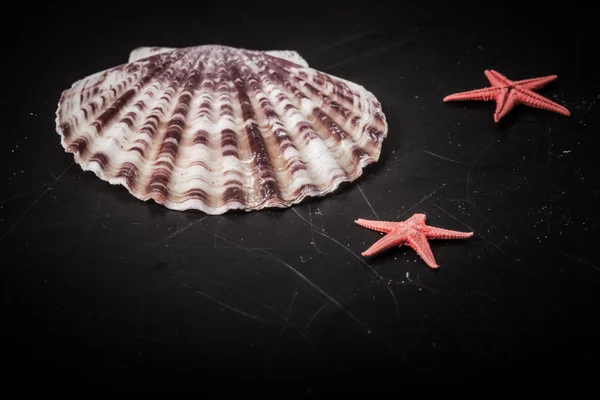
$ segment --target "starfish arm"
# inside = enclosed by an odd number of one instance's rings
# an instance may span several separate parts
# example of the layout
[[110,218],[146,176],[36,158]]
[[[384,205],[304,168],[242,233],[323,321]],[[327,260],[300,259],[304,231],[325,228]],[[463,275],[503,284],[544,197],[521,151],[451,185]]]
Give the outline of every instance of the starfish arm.
[[518,86],[525,89],[531,90],[538,89],[543,87],[549,83],[557,79],[557,75],[551,75],[546,77],[534,78],[528,79],[515,82],[515,86]]
[[405,221],[405,223],[414,224],[423,224],[424,226],[426,219],[426,215],[421,213],[416,213],[418,214],[415,214]]
[[569,111],[564,107],[540,95],[529,90],[518,89],[516,90],[519,102],[526,105],[537,108],[558,113],[567,116],[571,115]]
[[388,234],[373,244],[373,245],[361,254],[364,256],[371,256],[384,251],[388,249],[393,247],[402,245],[405,239],[403,236],[396,233]]
[[449,230],[441,228],[435,227],[428,227],[428,229],[425,233],[428,238],[435,239],[464,239],[469,238],[473,236],[473,232],[464,232]]
[[366,228],[380,232],[387,233],[391,232],[399,223],[384,221],[376,221],[361,219],[355,221],[357,224]]
[[488,79],[491,84],[495,87],[500,86],[509,86],[514,84],[514,82],[510,80],[503,75],[493,70],[485,70],[484,73]]
[[417,252],[417,253],[426,264],[432,268],[436,269],[440,267],[436,262],[427,238],[423,233],[419,232],[414,232],[409,234],[406,243]]
[[489,88],[478,89],[470,91],[462,92],[446,96],[443,100],[444,102],[453,101],[476,100],[485,101],[489,101],[494,100],[497,95],[502,89],[497,87],[487,87]]
[[496,110],[494,114],[494,121],[497,122],[511,111],[517,103],[517,99],[515,96],[514,91],[509,91],[509,89],[505,87],[496,99]]

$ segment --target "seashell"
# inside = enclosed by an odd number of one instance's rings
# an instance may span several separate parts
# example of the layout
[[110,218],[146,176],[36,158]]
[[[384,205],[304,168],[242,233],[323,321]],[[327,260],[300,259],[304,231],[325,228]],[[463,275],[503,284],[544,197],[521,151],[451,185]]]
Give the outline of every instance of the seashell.
[[266,207],[287,207],[300,202],[307,196],[322,196],[335,191],[342,182],[353,181],[362,175],[363,168],[379,159],[382,143],[387,134],[387,123],[379,102],[374,95],[360,85],[313,69],[294,51],[256,51],[215,45],[181,48],[143,47],[131,52],[128,63],[83,78],[62,93],[56,114],[56,126],[64,148],[84,170],[91,170],[100,178],[110,183],[123,185],[133,196],[144,201],[152,199],[170,209],[178,210],[197,209],[209,214],[221,214],[233,209],[256,210]]

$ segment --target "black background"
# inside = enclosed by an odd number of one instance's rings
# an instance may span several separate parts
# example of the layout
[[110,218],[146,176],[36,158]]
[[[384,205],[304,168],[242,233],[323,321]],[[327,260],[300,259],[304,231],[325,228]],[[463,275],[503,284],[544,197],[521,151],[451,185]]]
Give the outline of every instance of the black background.
[[[73,387],[87,383],[114,388],[133,383],[138,390],[157,384],[178,383],[169,390],[190,386],[199,393],[210,381],[256,388],[265,393],[281,390],[313,398],[327,387],[363,385],[371,390],[402,394],[450,393],[455,388],[469,389],[493,383],[496,390],[520,382],[538,390],[559,386],[579,388],[587,381],[580,373],[596,365],[600,267],[596,246],[598,194],[598,102],[600,80],[591,10],[572,3],[538,9],[492,2],[477,7],[432,3],[404,4],[252,1],[244,4],[208,2],[180,6],[140,4],[138,9],[120,4],[54,5],[41,9],[25,4],[5,17],[3,49],[4,89],[0,108],[2,123],[0,218],[4,363],[15,377]],[[290,209],[208,216],[198,212],[177,212],[132,198],[122,187],[111,186],[81,169],[61,147],[53,120],[60,92],[84,76],[125,62],[135,46],[188,46],[214,43],[260,50],[289,49],[298,51],[313,68],[359,83],[375,94],[382,103],[390,127],[379,162],[366,168],[364,176],[327,197],[307,201]],[[430,270],[410,248],[393,249],[370,260],[359,255],[380,236],[353,223],[356,218],[402,220],[417,212],[426,213],[430,225],[477,233],[471,240],[431,242],[440,270]],[[447,94],[488,86],[483,70],[495,69],[514,80],[556,74],[560,78],[537,92],[569,108],[571,117],[520,106],[498,124],[493,121],[494,103],[442,103]]]

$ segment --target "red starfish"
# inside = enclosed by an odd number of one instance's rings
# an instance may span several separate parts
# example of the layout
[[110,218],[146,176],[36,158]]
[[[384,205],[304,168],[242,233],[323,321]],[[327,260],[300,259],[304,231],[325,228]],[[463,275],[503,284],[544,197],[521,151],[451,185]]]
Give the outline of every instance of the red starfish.
[[557,75],[552,75],[544,77],[516,81],[512,81],[501,74],[493,70],[485,70],[484,73],[492,85],[491,87],[454,94],[448,96],[444,98],[444,102],[451,101],[470,100],[495,101],[497,105],[494,117],[496,123],[517,105],[522,104],[537,108],[555,112],[568,116],[571,114],[567,109],[532,91],[534,89],[538,89],[557,79]]
[[415,214],[410,219],[400,222],[375,221],[360,219],[354,221],[358,224],[369,229],[385,233],[386,235],[361,254],[364,256],[371,256],[395,246],[400,246],[406,244],[415,250],[420,257],[432,268],[439,268],[435,260],[427,239],[461,239],[473,236],[472,232],[467,233],[443,229],[426,225],[425,221],[426,217],[424,214]]

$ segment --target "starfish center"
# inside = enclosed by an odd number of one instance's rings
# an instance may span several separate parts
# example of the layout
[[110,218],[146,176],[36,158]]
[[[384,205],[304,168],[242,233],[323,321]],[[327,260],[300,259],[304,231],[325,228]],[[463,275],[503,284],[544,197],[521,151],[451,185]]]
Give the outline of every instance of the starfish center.
[[424,226],[413,225],[411,224],[407,224],[403,226],[399,226],[396,230],[396,232],[400,232],[407,235],[421,232],[423,230]]

